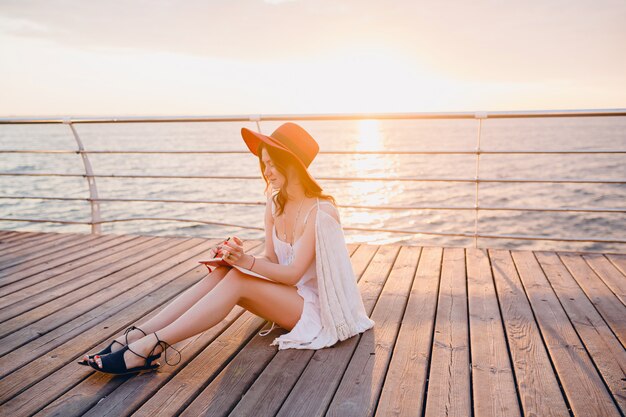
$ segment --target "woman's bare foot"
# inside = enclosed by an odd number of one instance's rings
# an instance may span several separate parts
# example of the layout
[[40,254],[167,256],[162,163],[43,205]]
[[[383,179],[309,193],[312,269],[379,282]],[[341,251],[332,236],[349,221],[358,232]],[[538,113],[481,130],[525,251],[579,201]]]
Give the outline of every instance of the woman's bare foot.
[[[144,333],[136,328],[132,330],[126,334],[128,335],[123,334],[114,340],[118,343],[114,343],[111,347],[111,353],[121,349],[126,345],[126,336],[127,336],[128,342],[131,343],[144,337]],[[88,360],[89,354],[85,354],[82,359],[87,362]]]

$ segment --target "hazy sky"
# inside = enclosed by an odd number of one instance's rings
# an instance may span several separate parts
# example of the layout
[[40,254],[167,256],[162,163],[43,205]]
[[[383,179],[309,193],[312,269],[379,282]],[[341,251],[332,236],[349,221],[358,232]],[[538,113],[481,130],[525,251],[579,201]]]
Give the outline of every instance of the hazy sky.
[[575,0],[473,1],[417,0],[407,1],[279,0],[183,1],[1,0],[0,5],[0,116],[51,115],[183,115],[361,112],[397,112],[605,108],[626,107],[626,0]]

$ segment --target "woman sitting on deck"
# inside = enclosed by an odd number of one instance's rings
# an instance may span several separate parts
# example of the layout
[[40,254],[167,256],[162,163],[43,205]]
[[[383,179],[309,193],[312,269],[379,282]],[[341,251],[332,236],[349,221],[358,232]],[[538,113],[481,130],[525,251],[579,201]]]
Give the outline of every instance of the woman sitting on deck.
[[151,319],[130,328],[96,355],[86,355],[80,363],[102,372],[117,374],[138,372],[158,368],[159,364],[153,362],[171,345],[205,331],[221,321],[238,305],[273,323],[271,331],[276,324],[289,331],[271,342],[279,348],[318,349],[330,346],[371,328],[375,324],[366,314],[350,261],[334,198],[322,193],[322,189],[306,169],[318,153],[319,145],[303,128],[293,123],[285,123],[268,136],[243,128],[242,136],[250,151],[258,157],[268,196],[265,217],[265,255],[256,257],[243,251],[242,242],[236,237],[212,249],[210,255],[222,254],[228,264],[248,269],[271,280],[256,277],[229,266],[216,267],[204,278],[182,294]]

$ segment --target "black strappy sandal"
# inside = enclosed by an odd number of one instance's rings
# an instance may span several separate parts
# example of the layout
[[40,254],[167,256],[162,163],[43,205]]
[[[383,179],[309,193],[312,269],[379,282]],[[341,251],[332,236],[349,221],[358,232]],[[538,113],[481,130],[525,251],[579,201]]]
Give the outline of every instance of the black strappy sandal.
[[[181,359],[181,355],[179,351],[174,348],[168,343],[159,339],[155,331],[154,334],[157,340],[152,349],[146,357],[135,352],[127,345],[122,349],[112,353],[101,356],[96,354],[93,360],[89,360],[89,365],[95,370],[100,372],[117,375],[121,375],[156,370],[160,365],[159,363],[151,364],[151,362],[157,359],[161,356],[161,352],[155,355],[153,353],[158,346],[162,347],[164,354],[166,363],[171,366],[177,365]],[[124,353],[128,350],[145,360],[145,365],[131,368],[127,368],[124,359]],[[171,364],[167,361],[167,347],[174,349],[178,354],[179,358],[178,362]]]
[[[86,366],[90,366],[89,365],[88,361],[93,359],[96,354],[101,356],[112,353],[111,349],[114,343],[121,344],[119,345],[125,346],[116,340],[113,340],[109,345],[99,352],[89,355],[87,355],[89,359],[85,360],[77,361],[78,364]],[[142,332],[144,336],[148,335],[141,329],[133,325],[125,330],[124,334],[125,338],[126,345],[128,345],[128,334],[134,330],[138,330]]]

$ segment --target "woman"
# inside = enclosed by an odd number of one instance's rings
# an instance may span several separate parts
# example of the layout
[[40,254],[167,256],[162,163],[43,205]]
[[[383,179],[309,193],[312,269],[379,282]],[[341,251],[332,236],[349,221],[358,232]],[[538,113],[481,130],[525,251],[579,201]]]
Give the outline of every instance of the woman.
[[218,267],[146,322],[131,327],[102,351],[94,355],[85,355],[81,363],[102,372],[120,374],[155,369],[160,365],[152,363],[171,345],[205,331],[224,319],[236,304],[273,323],[271,331],[275,324],[290,331],[272,341],[280,348],[318,349],[332,345],[371,328],[375,324],[366,315],[350,262],[334,198],[325,194],[307,169],[319,151],[318,143],[301,127],[293,123],[285,123],[268,136],[243,128],[242,136],[250,151],[258,157],[268,196],[265,215],[265,255],[256,257],[244,252],[241,240],[235,237],[211,250],[211,257],[221,253],[228,264],[248,269],[272,280],[255,277],[230,267]]

